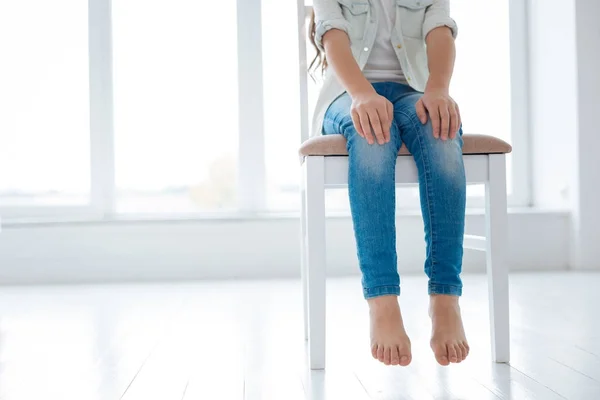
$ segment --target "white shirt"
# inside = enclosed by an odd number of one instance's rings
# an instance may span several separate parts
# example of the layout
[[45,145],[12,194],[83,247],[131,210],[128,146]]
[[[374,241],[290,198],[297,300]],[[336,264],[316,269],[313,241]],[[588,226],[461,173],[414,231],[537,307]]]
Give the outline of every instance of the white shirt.
[[371,82],[381,82],[388,81],[408,84],[397,56],[392,43],[392,34],[396,20],[396,0],[372,0],[373,11],[378,17],[378,25],[375,40],[363,71],[364,76]]
[[[456,23],[450,16],[450,0],[394,0],[397,6],[395,23],[391,35],[391,43],[404,75],[409,85],[418,91],[424,91],[429,74],[425,42],[425,38],[430,31],[441,26],[448,26],[456,38],[457,31]],[[322,51],[322,37],[329,29],[338,29],[347,33],[351,41],[351,49],[356,62],[363,71],[370,57],[379,26],[379,17],[372,9],[373,0],[313,0],[316,25],[315,42]],[[322,135],[322,125],[325,113],[331,103],[345,91],[330,67],[326,73],[314,111],[311,135]]]

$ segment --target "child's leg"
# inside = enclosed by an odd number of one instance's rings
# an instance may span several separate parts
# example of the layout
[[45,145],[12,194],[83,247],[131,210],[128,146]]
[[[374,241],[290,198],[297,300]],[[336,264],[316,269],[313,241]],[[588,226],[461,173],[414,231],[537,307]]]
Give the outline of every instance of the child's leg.
[[391,142],[380,145],[376,143],[371,145],[355,131],[350,112],[351,100],[347,94],[334,101],[325,115],[324,134],[340,133],[346,136],[349,155],[349,195],[359,263],[362,274],[363,293],[370,305],[372,353],[374,357],[387,364],[407,365],[411,361],[410,342],[405,332],[397,299],[400,291],[397,267],[395,224],[395,167],[397,155],[401,145],[398,127],[394,124],[390,132]]
[[426,253],[425,272],[429,278],[428,291],[431,296],[430,311],[434,325],[432,345],[439,363],[445,365],[449,362],[461,362],[469,351],[462,326],[458,304],[458,297],[462,292],[462,284],[460,276],[462,266],[466,195],[466,183],[462,152],[462,132],[454,139],[443,140],[434,138],[430,120],[425,124],[421,123],[416,114],[415,104],[422,94],[415,92],[408,95],[402,96],[394,102],[395,120],[400,128],[402,139],[413,156],[418,170],[422,213],[425,227]]

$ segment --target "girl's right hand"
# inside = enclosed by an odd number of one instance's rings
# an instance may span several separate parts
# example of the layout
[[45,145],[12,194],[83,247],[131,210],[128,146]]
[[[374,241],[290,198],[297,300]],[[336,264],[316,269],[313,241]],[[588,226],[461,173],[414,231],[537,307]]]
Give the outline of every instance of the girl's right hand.
[[351,114],[354,126],[358,134],[367,140],[369,144],[373,144],[375,137],[380,145],[390,142],[390,129],[393,118],[393,106],[391,102],[384,97],[376,93],[374,89],[370,91],[361,93],[352,96]]

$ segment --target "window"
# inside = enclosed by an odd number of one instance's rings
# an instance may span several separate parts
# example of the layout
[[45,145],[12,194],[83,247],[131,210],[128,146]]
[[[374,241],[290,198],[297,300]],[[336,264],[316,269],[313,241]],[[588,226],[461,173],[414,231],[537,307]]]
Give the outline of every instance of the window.
[[[482,133],[500,138],[511,143],[511,72],[509,2],[496,0],[483,2],[470,0],[452,0],[452,15],[459,25],[459,34],[456,41],[457,57],[451,87],[451,94],[460,106],[464,133]],[[512,168],[510,154],[507,160],[507,184],[509,195],[512,190]],[[472,196],[484,196],[484,189],[481,184],[468,188],[468,194]],[[493,15],[492,18],[480,18],[484,15]],[[487,32],[483,36],[480,32]]]
[[87,2],[79,0],[58,0],[50,2],[42,0],[0,0],[0,117],[0,207],[11,207],[61,205],[82,205],[89,201],[90,185],[88,77]]
[[229,0],[207,3],[190,0],[113,0],[113,29],[116,180],[116,210],[122,213],[186,213],[234,208],[236,191],[238,121],[236,0]]
[[[0,162],[0,214],[4,220],[20,216],[66,218],[76,213],[86,219],[111,218],[122,215],[187,215],[298,212],[299,162],[296,151],[300,143],[299,54],[297,43],[297,2],[270,0],[227,0],[206,3],[193,0],[58,0],[50,2],[40,0],[0,1]],[[466,132],[484,132],[512,141],[526,134],[527,111],[515,99],[526,98],[527,86],[514,83],[526,73],[525,5],[518,0],[500,1],[452,0],[453,14],[459,25],[458,58],[452,91],[461,106]],[[522,150],[510,162],[519,165],[520,174],[508,173],[513,204],[524,203],[526,155]],[[348,210],[347,191],[335,190],[327,192],[329,208]],[[399,207],[416,206],[418,197],[415,188],[398,189]],[[309,110],[313,110],[320,84],[309,79]],[[477,200],[482,192],[470,188],[471,199]],[[315,55],[308,44],[309,60]]]
[[[299,59],[297,46],[281,45],[285,43],[298,43],[296,26],[287,22],[296,19],[297,5],[293,2],[282,2],[275,0],[263,0],[263,15],[282,15],[284,18],[263,18],[263,43],[265,110],[265,150],[267,201],[267,209],[274,211],[299,210],[299,161],[297,153],[300,142],[300,100],[297,94],[299,85],[298,68]],[[336,210],[348,210],[347,190],[336,190],[326,191],[328,209]],[[315,75],[315,79],[309,78],[309,106],[310,120],[319,93],[320,83],[319,77]],[[310,63],[315,55],[312,45],[307,41],[308,62]]]
[[238,95],[237,0],[227,0],[206,4],[192,0],[102,0],[14,1],[0,0],[0,128],[0,214],[6,219],[23,216],[68,218],[75,214],[95,219],[103,215],[211,212],[237,209],[238,137]]

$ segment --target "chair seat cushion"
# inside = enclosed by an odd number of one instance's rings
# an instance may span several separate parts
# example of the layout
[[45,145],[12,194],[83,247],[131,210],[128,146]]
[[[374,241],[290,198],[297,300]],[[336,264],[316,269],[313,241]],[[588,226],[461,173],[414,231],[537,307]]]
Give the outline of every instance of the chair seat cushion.
[[[300,156],[347,156],[346,139],[340,134],[317,136],[309,139],[302,144],[299,150]],[[511,145],[501,139],[492,136],[477,134],[463,134],[464,143],[463,148],[463,154],[468,155],[501,154],[506,154],[512,151]],[[400,156],[410,155],[409,151],[403,144],[399,152]]]

